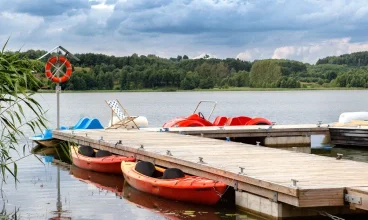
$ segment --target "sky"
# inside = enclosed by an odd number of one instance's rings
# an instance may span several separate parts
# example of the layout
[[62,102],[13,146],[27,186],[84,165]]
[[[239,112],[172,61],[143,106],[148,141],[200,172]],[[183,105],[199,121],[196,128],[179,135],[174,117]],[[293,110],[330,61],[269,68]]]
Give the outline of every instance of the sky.
[[42,49],[47,51],[61,45],[73,53],[101,53],[118,56],[124,56],[133,54],[144,55],[153,54],[167,58],[185,54],[191,58],[202,57],[206,54],[216,58],[237,58],[248,61],[272,58],[277,59],[281,58],[297,60],[313,64],[320,58],[368,50],[368,0],[0,0],[0,42],[1,46],[10,37],[7,49],[14,50]]

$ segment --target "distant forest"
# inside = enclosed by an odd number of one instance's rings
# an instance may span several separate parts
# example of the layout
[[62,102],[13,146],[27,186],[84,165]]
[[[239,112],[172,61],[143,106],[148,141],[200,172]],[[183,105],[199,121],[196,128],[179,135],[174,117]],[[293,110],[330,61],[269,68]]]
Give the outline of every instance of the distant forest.
[[[62,89],[67,90],[129,90],[152,89],[163,89],[168,91],[202,89],[238,87],[267,88],[302,88],[325,87],[361,87],[368,88],[368,52],[358,52],[344,55],[328,57],[321,59],[314,65],[291,60],[279,59],[256,60],[251,62],[231,58],[223,59],[217,59],[206,56],[199,59],[191,59],[186,55],[167,59],[152,55],[147,56],[134,54],[130,56],[118,57],[92,53],[82,54],[75,54],[81,61],[71,60],[74,71],[69,81],[62,83]],[[46,51],[36,50],[30,50],[22,53],[22,55],[31,59],[36,59],[47,52]],[[55,85],[45,78],[42,65],[40,64],[39,76],[43,83],[42,88],[54,88]]]

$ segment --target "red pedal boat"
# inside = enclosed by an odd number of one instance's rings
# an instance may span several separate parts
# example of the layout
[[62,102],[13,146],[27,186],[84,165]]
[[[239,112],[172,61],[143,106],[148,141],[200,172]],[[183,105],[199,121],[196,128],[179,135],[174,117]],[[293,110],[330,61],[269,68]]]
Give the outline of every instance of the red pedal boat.
[[[162,179],[146,176],[140,173],[135,170],[136,162],[121,162],[121,168],[125,179],[130,185],[138,190],[155,195],[165,198],[180,201],[209,205],[213,205],[217,203],[225,192],[227,187],[227,185],[223,183],[200,177],[186,175],[182,178],[170,179]],[[165,170],[156,166],[156,173],[159,177]]]
[[[209,121],[213,113],[217,103],[213,101],[200,101],[194,111],[190,116],[186,117],[178,117],[171,120],[167,122],[163,125],[164,128],[175,127],[190,127],[213,126],[237,126],[260,125],[272,125],[272,122],[265,118],[257,117],[253,118],[246,116],[231,117],[221,116],[217,116],[213,122]],[[200,105],[205,102],[209,103],[213,103],[213,107],[207,119],[205,117],[201,112],[197,111]]]
[[114,155],[103,157],[88,157],[78,153],[78,147],[76,146],[72,146],[71,148],[72,160],[73,164],[78,167],[89,170],[105,173],[120,174],[122,173],[121,168],[120,166],[122,161],[129,161],[134,162],[136,158]]

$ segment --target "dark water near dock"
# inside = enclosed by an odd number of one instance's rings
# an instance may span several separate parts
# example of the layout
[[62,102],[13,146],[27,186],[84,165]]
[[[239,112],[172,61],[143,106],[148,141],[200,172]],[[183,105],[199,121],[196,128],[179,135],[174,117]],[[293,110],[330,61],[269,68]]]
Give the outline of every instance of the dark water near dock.
[[[21,219],[51,219],[58,216],[62,216],[66,219],[260,219],[249,214],[238,211],[233,207],[218,206],[212,207],[187,204],[162,199],[136,191],[128,185],[122,185],[123,181],[117,177],[106,176],[87,171],[79,170],[75,167],[70,170],[46,162],[42,163],[32,155],[18,162],[18,174],[20,182],[15,189],[13,180],[9,175],[8,184],[4,185],[4,200],[0,200],[5,207],[8,214],[17,210],[17,216]],[[368,91],[313,91],[221,92],[184,92],[162,93],[69,93],[61,94],[61,125],[72,126],[82,117],[96,117],[106,126],[111,115],[110,109],[103,100],[110,99],[118,99],[131,115],[143,115],[148,118],[149,126],[154,127],[162,126],[164,122],[174,117],[188,115],[192,113],[199,100],[213,100],[219,102],[213,116],[220,115],[232,116],[239,115],[260,116],[268,118],[278,124],[302,124],[322,122],[329,123],[337,121],[340,114],[346,111],[368,111]],[[338,153],[344,153],[344,158],[359,161],[368,162],[368,150],[358,149],[335,148],[320,145],[322,137],[313,137],[312,153],[328,156],[334,156]],[[51,128],[56,128],[56,94],[37,94],[37,99],[47,111],[47,117]],[[58,203],[57,176],[60,172],[60,200]],[[211,110],[205,108],[202,112],[206,115]],[[26,135],[32,135],[30,129]],[[21,140],[22,144],[29,140]],[[101,186],[111,186],[108,189]]]

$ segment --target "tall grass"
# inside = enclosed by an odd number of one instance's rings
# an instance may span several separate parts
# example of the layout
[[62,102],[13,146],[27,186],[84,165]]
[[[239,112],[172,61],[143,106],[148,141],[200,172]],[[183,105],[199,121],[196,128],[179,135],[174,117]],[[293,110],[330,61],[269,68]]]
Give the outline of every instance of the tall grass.
[[[18,52],[6,52],[5,49],[8,42],[7,40],[0,53],[0,161],[1,185],[6,182],[6,174],[10,173],[14,178],[16,184],[18,180],[17,175],[18,171],[17,164],[13,158],[11,152],[12,151],[19,155],[19,141],[21,138],[25,138],[24,131],[29,128],[34,132],[37,130],[41,130],[46,127],[45,124],[44,112],[41,106],[32,96],[39,87],[41,82],[33,75],[33,71],[39,68],[40,63],[37,61],[27,59],[20,57]],[[32,112],[32,118],[26,117],[25,112],[26,110]],[[26,145],[23,145],[23,155],[24,157]]]

